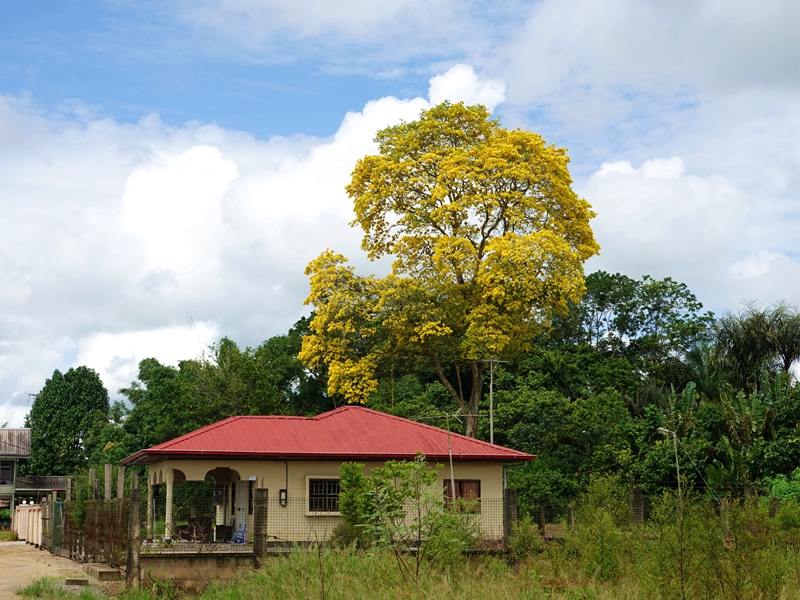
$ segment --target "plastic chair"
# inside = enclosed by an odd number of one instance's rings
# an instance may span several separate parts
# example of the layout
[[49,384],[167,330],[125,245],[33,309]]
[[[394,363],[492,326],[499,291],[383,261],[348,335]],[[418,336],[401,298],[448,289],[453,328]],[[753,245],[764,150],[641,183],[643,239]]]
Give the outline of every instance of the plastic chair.
[[247,524],[243,524],[240,529],[238,529],[234,532],[233,537],[231,541],[232,544],[242,544],[246,543],[245,538],[247,528]]

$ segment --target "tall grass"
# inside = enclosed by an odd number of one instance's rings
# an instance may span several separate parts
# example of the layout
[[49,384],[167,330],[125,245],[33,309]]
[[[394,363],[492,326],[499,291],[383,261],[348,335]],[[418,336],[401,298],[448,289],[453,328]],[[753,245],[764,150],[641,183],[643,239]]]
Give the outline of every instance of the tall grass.
[[[462,555],[443,562],[416,581],[404,580],[393,553],[382,550],[308,548],[279,557],[266,558],[261,569],[230,583],[215,583],[201,595],[205,600],[276,599],[383,600],[410,599],[561,599],[800,600],[800,506],[787,502],[778,514],[770,518],[768,506],[757,499],[719,503],[689,496],[664,495],[654,506],[651,520],[644,525],[630,524],[624,493],[614,481],[600,481],[592,485],[578,506],[575,531],[561,541],[543,542],[532,522],[522,519],[507,554]],[[123,600],[146,600],[147,592],[139,592]]]
[[36,598],[44,600],[100,600],[101,597],[95,589],[90,587],[85,587],[77,594],[66,590],[62,584],[62,580],[51,576],[45,576],[32,581],[26,586],[16,593],[24,598]]

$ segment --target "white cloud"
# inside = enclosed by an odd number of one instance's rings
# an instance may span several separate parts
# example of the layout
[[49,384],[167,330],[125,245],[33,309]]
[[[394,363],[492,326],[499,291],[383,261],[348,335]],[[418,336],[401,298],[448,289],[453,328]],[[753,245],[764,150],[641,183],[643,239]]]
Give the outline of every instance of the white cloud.
[[776,303],[782,300],[787,300],[794,304],[800,304],[800,261],[784,254],[777,252],[761,251],[744,257],[733,264],[728,271],[736,294],[745,301],[750,300],[758,300],[762,306]]
[[705,89],[730,89],[754,86],[797,86],[800,82],[800,49],[797,43],[798,4],[790,0],[765,0],[761,2],[705,0],[681,0],[673,2],[638,2],[630,0],[611,0],[600,3],[590,0],[545,0],[533,6],[524,26],[510,45],[497,49],[498,64],[505,64],[504,76],[509,82],[510,101],[517,103],[538,102],[554,92],[565,91],[597,93],[596,88],[621,87],[622,96],[638,89],[666,90],[682,84],[701,86]]
[[344,0],[337,2],[322,0],[202,0],[190,3],[174,1],[170,3],[180,19],[191,24],[200,34],[196,43],[202,44],[202,52],[226,55],[242,53],[251,60],[272,63],[291,62],[300,58],[311,58],[324,68],[350,72],[366,69],[373,73],[391,70],[389,66],[422,56],[452,56],[457,50],[479,47],[487,36],[487,29],[471,28],[474,21],[471,13],[480,3],[465,3],[452,0]]
[[423,21],[425,12],[438,10],[452,3],[439,0],[386,0],[379,2],[368,0],[345,0],[334,3],[324,0],[211,0],[203,2],[194,2],[185,7],[188,16],[209,26],[221,28],[230,28],[238,33],[247,32],[253,41],[285,31],[302,38],[318,36],[332,32],[348,35],[375,35],[375,28],[384,26],[400,18],[413,19]]
[[137,377],[139,360],[150,357],[158,357],[160,361],[166,364],[176,365],[181,360],[201,356],[206,352],[209,345],[219,340],[220,334],[215,324],[202,322],[192,325],[118,333],[97,332],[80,341],[75,364],[88,366],[96,370],[112,395],[119,389],[127,386]]
[[[706,305],[715,308],[736,306],[744,299],[753,299],[768,304],[780,299],[800,303],[800,288],[792,279],[800,270],[800,263],[783,253],[762,250],[769,242],[762,237],[763,217],[759,198],[747,195],[725,178],[717,175],[704,177],[686,174],[683,160],[677,156],[669,159],[659,158],[647,160],[637,169],[627,161],[605,163],[588,180],[582,193],[589,199],[598,215],[592,225],[601,248],[601,255],[587,263],[587,271],[601,269],[622,272],[634,277],[649,274],[656,277],[670,277],[687,283]],[[794,250],[800,250],[795,241]]]
[[430,81],[429,94],[430,102],[435,105],[447,100],[454,102],[463,101],[466,105],[483,104],[491,111],[505,99],[506,85],[503,79],[480,79],[472,66],[464,64],[457,64],[443,74],[434,76]]
[[[360,112],[347,113],[335,135],[326,139],[277,137],[264,141],[214,125],[167,126],[153,115],[132,126],[105,119],[62,120],[44,117],[22,101],[0,97],[0,263],[0,398],[0,419],[20,425],[29,390],[37,391],[54,369],[87,364],[100,372],[112,395],[135,375],[138,361],[150,355],[169,363],[199,355],[201,346],[225,334],[240,343],[253,345],[284,331],[307,310],[302,304],[309,288],[303,268],[324,249],[333,248],[352,258],[359,268],[386,270],[387,264],[370,264],[360,249],[361,232],[350,227],[352,204],[344,190],[357,159],[376,150],[375,131],[403,120],[411,121],[431,105],[428,100],[387,97],[368,102]],[[463,93],[496,99],[499,82],[481,80],[459,66],[431,85],[442,91],[457,82],[453,98],[471,100]]]
[[141,236],[145,242],[149,263],[165,268],[186,268],[195,254],[195,249],[204,245],[216,243],[218,234],[214,227],[220,220],[218,215],[220,198],[227,192],[231,182],[240,175],[234,162],[223,157],[217,148],[201,145],[193,147],[179,155],[164,153],[154,157],[146,164],[136,168],[127,179],[123,196],[124,214],[124,230]]

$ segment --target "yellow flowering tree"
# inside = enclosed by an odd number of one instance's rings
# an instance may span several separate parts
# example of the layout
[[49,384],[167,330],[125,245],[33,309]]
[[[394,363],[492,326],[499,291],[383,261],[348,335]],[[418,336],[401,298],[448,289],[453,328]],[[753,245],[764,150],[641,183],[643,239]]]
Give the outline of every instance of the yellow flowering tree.
[[344,257],[327,250],[307,266],[312,291],[306,301],[315,311],[299,357],[309,366],[329,368],[329,392],[351,402],[364,402],[376,388],[380,367],[402,358],[425,356],[466,417],[466,435],[476,436],[485,359],[508,358],[526,349],[532,338],[546,330],[553,313],[565,311],[569,302],[577,302],[584,292],[583,263],[599,250],[589,223],[594,214],[589,204],[573,192],[565,149],[549,146],[536,133],[502,128],[484,107],[445,103],[423,112],[417,121],[390,127],[376,134],[380,153],[359,159],[346,190],[355,203],[356,224],[364,231],[362,246],[372,260],[387,255],[394,257],[391,275],[381,278],[357,275]]

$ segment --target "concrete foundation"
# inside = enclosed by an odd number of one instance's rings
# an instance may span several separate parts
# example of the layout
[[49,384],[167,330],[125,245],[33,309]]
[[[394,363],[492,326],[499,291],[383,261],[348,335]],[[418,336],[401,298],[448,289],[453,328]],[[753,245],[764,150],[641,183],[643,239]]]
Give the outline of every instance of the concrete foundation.
[[140,558],[140,580],[142,589],[151,589],[155,583],[154,579],[166,584],[173,585],[189,593],[199,593],[213,581],[229,581],[236,575],[253,570],[257,565],[256,557],[252,553],[166,554],[149,554],[141,553]]

